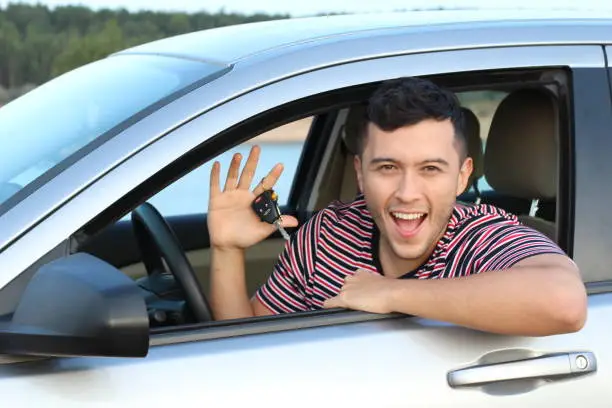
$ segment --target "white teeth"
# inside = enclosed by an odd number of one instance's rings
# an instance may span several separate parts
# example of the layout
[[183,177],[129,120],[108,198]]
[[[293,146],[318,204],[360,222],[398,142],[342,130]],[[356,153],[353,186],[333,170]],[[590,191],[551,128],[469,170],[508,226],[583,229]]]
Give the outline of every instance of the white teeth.
[[402,219],[405,220],[416,220],[423,217],[426,214],[422,213],[405,213],[395,212],[391,214],[396,218]]

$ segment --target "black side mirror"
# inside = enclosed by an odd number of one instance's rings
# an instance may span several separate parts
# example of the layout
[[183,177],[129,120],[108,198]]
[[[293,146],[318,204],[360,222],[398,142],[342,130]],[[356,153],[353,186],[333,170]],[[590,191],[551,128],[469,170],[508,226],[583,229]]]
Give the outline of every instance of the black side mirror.
[[26,288],[11,320],[0,326],[0,353],[37,356],[90,356],[143,357],[147,355],[149,347],[149,321],[144,298],[136,283],[117,269],[105,262],[88,254],[78,253],[52,262],[40,268],[33,277]]

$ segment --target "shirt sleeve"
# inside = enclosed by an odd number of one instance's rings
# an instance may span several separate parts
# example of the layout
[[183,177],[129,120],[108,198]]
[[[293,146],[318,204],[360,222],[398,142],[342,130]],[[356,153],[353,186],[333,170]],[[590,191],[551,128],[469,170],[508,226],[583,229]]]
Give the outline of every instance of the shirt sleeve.
[[555,243],[545,235],[534,229],[526,226],[514,219],[506,219],[490,224],[481,230],[479,237],[484,243],[478,250],[475,265],[475,273],[506,269],[529,257],[544,254],[557,254],[566,255],[564,251]]
[[301,227],[296,232],[286,244],[277,262],[271,275],[256,293],[257,299],[272,312],[278,314],[310,310],[310,301],[307,294],[313,272],[315,268],[314,264],[317,238],[319,234],[321,214],[317,214]]

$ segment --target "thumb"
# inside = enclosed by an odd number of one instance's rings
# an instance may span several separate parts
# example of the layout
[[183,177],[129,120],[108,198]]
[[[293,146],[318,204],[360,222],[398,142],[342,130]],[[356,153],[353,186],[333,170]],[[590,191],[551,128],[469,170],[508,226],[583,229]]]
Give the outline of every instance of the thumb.
[[343,307],[343,303],[340,298],[339,296],[335,296],[324,301],[323,306],[323,308],[327,309],[339,307]]
[[298,225],[298,219],[293,216],[286,215],[282,215],[281,218],[281,225],[285,228],[293,227],[297,227]]

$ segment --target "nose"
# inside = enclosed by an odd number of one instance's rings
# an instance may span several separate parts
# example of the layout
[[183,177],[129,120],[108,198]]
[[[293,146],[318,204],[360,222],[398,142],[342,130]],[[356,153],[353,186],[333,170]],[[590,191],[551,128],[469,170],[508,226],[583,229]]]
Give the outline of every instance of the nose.
[[421,182],[418,176],[413,172],[405,171],[402,176],[398,180],[398,184],[396,192],[396,197],[400,200],[404,202],[409,202],[417,200],[421,196],[422,190],[421,186]]

